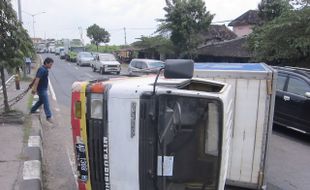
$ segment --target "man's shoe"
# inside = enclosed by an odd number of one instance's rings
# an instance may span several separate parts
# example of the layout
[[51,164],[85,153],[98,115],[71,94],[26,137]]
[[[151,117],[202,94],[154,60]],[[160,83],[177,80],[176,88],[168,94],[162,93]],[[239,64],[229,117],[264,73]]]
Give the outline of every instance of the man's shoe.
[[55,123],[52,118],[48,118],[45,120],[51,124],[54,124]]
[[28,113],[30,114],[40,114],[40,111],[36,110],[38,111],[33,111],[35,112],[31,111]]

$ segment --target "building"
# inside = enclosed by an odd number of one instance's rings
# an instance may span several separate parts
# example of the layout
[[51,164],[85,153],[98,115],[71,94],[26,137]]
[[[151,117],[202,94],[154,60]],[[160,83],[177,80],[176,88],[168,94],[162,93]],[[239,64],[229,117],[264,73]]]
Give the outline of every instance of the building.
[[239,37],[241,37],[249,35],[253,31],[253,27],[262,23],[262,21],[258,15],[258,11],[256,10],[249,10],[234,20],[227,25],[233,27],[233,32]]

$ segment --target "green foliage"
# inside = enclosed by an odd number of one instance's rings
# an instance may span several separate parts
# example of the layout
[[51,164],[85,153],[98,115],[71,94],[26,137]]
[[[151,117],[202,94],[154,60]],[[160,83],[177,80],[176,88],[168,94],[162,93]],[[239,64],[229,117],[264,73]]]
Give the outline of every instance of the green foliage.
[[170,39],[166,39],[168,38],[161,36],[163,35],[156,35],[158,36],[151,37],[141,36],[138,41],[132,44],[133,46],[137,48],[144,49],[145,51],[149,51],[151,53],[155,51],[161,54],[170,55],[174,54],[174,47]]
[[292,10],[285,13],[271,21],[267,23],[261,27],[256,28],[253,33],[249,36],[248,43],[250,49],[253,53],[256,61],[263,61],[278,64],[283,63],[293,65],[302,65],[308,62],[307,68],[309,67],[310,57],[310,14],[310,10],[309,6],[299,10]]
[[32,42],[26,30],[22,26],[18,20],[15,12],[12,7],[11,3],[7,1],[0,1],[0,37],[1,35],[0,43],[0,59],[1,61],[0,66],[10,70],[19,66],[23,64],[23,60],[25,56],[31,57],[34,53],[34,50]]
[[120,46],[112,45],[113,46],[108,45],[102,46],[98,46],[98,48],[97,50],[97,46],[96,46],[92,44],[91,44],[89,45],[88,45],[84,48],[86,48],[86,51],[94,52],[107,53],[112,53],[118,51],[120,48]]
[[197,34],[203,31],[207,30],[214,16],[209,13],[206,9],[204,1],[200,0],[166,0],[166,6],[164,9],[166,12],[164,19],[158,19],[160,25],[156,32],[164,33],[168,33],[173,44],[177,52],[175,52],[181,56],[184,55],[192,57],[196,48],[200,41],[200,40]]
[[93,25],[87,28],[87,36],[91,39],[91,43],[96,45],[97,46],[97,50],[98,52],[98,47],[100,44],[101,43],[108,43],[110,40],[110,36],[109,32],[107,32],[104,28],[100,28],[98,25],[94,24]]
[[1,81],[3,88],[4,102],[5,110],[7,113],[10,109],[8,104],[8,100],[5,82],[4,73],[4,69],[11,71],[16,68],[20,66],[24,63],[25,56],[30,57],[34,54],[34,50],[32,42],[26,30],[22,27],[21,23],[17,19],[17,17],[15,12],[10,1],[0,1],[0,61],[0,65]]
[[309,7],[310,5],[310,0],[290,0],[290,3],[294,6],[301,9],[305,7]]
[[263,21],[267,22],[272,20],[277,17],[278,17],[283,13],[292,9],[292,7],[289,3],[289,0],[263,0],[259,3],[258,8],[259,12],[259,16]]

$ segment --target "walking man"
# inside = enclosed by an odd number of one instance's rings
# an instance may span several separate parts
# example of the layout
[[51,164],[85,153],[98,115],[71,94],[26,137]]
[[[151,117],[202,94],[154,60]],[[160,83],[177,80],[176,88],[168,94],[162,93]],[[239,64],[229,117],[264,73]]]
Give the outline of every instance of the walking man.
[[52,66],[54,61],[50,58],[49,57],[45,59],[43,64],[38,70],[36,74],[36,76],[32,83],[28,86],[32,87],[32,94],[36,94],[37,93],[39,97],[39,99],[36,103],[31,109],[30,113],[35,113],[38,108],[43,104],[44,108],[44,111],[46,116],[46,120],[51,123],[53,123],[52,118],[51,120],[52,114],[49,106],[48,93],[47,95],[48,89],[48,73],[49,73],[48,69],[51,69]]

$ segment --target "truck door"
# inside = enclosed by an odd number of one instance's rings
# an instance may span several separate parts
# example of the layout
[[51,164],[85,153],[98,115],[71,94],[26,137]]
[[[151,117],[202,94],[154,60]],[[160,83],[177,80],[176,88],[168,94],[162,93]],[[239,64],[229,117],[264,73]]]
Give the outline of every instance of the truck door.
[[140,189],[155,190],[183,190],[218,189],[219,183],[219,176],[221,164],[221,144],[223,136],[222,129],[222,122],[223,112],[222,104],[219,100],[197,97],[164,94],[152,99],[150,95],[145,95],[142,99],[140,106],[140,144],[139,142],[140,150]]

